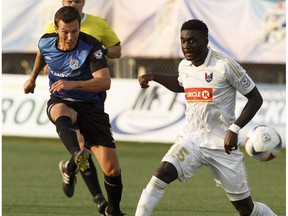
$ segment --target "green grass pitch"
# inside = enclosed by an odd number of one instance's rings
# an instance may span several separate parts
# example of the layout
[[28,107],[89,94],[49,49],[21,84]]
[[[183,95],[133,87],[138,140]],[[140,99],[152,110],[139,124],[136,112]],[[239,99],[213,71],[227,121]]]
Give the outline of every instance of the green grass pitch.
[[[2,137],[2,216],[46,216],[99,215],[88,191],[80,175],[77,175],[77,182],[75,194],[72,198],[66,198],[62,190],[61,176],[58,167],[58,161],[69,158],[68,153],[61,142],[56,139]],[[153,215],[162,216],[181,216],[185,215],[202,216],[234,216],[238,215],[226,197],[224,191],[216,186],[207,168],[203,167],[195,176],[186,183],[174,182],[167,188],[164,197],[154,211]],[[123,184],[124,185],[121,206],[122,210],[130,216],[135,215],[135,209],[142,190],[145,186],[158,166],[161,159],[171,145],[167,144],[147,143],[130,143],[118,142],[117,147],[122,168]],[[268,162],[260,162],[246,156],[246,164],[253,199],[264,203],[270,206],[278,216],[286,215],[285,161],[286,152],[284,148],[277,158]],[[103,181],[103,175],[97,163],[98,175],[104,192]]]

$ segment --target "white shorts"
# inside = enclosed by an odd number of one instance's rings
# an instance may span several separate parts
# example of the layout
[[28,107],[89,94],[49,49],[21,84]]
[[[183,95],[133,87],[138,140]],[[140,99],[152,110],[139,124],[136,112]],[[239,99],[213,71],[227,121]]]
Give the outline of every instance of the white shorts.
[[239,149],[237,150],[233,150],[230,155],[226,154],[224,150],[216,149],[211,149],[200,147],[194,143],[189,139],[183,137],[178,139],[176,143],[172,146],[163,158],[162,161],[166,161],[172,163],[176,168],[178,172],[178,179],[181,181],[185,181],[192,177],[196,172],[199,169],[204,165],[208,167],[210,170],[216,183],[216,185],[221,187],[225,190],[230,201],[237,201],[242,200],[250,196],[250,192],[247,180],[246,171],[244,163],[244,158],[242,153]]

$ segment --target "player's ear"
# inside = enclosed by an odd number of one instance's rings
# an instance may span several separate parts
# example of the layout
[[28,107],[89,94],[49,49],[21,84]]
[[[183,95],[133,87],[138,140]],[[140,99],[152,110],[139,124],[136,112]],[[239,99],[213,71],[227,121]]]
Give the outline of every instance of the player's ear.
[[54,25],[55,32],[58,33],[58,29],[56,25]]

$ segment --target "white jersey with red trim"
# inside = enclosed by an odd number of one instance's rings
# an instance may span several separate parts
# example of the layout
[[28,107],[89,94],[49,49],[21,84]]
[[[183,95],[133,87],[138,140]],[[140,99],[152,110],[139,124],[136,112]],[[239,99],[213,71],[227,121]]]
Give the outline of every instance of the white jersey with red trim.
[[180,62],[178,70],[179,74],[178,80],[180,85],[184,87],[185,91],[186,105],[187,107],[185,113],[187,123],[185,127],[184,134],[192,139],[197,145],[213,149],[224,149],[224,139],[227,129],[235,120],[236,89],[243,95],[249,93],[256,85],[243,68],[236,62],[230,58],[222,55],[209,48],[209,51],[204,63],[197,67],[193,65],[191,61],[184,59]]

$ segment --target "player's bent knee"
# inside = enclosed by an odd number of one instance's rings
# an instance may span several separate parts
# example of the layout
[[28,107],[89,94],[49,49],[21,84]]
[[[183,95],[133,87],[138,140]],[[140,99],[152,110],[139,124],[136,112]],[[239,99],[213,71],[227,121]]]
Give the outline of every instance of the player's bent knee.
[[232,203],[235,208],[239,213],[242,216],[250,216],[250,215],[253,210],[254,205],[252,200],[250,195],[249,197],[243,200],[237,201],[232,201]]
[[103,171],[106,176],[113,177],[117,176],[121,174],[121,170],[120,167],[116,166],[118,167],[111,167],[107,169],[103,169]]
[[161,163],[160,166],[154,175],[163,181],[168,184],[177,179],[178,178],[178,174],[177,170],[173,164],[164,161],[164,162]]

